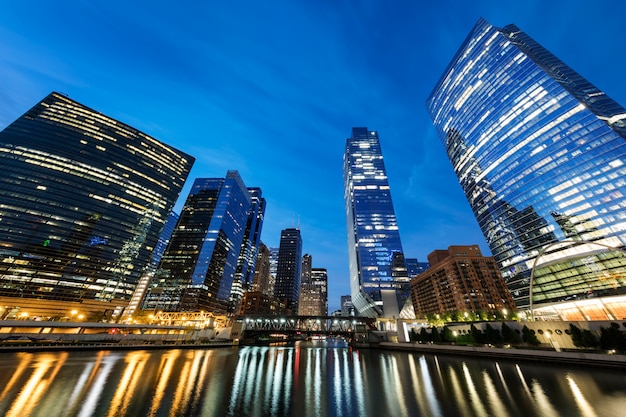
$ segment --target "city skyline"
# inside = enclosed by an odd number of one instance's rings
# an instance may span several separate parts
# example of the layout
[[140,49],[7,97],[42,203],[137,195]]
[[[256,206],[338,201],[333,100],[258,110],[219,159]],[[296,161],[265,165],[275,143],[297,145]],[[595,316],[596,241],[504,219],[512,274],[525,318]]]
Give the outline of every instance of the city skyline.
[[[130,125],[198,159],[180,196],[186,195],[195,177],[218,177],[228,170],[238,170],[247,183],[261,187],[268,204],[261,239],[270,247],[277,247],[281,230],[299,224],[304,242],[303,253],[311,253],[317,266],[329,269],[329,313],[340,308],[339,296],[350,294],[341,162],[344,141],[353,126],[366,126],[380,133],[405,256],[423,261],[437,247],[478,244],[484,254],[490,253],[432,125],[424,102],[460,45],[480,17],[499,27],[514,23],[617,102],[626,104],[626,86],[622,81],[624,27],[621,17],[626,8],[621,2],[530,2],[502,7],[496,2],[446,2],[442,5],[400,4],[284,4],[274,7],[252,2],[245,6],[193,3],[183,10],[170,3],[156,1],[148,8],[116,2],[37,6],[14,4],[0,6],[0,70],[4,77],[0,92],[0,130],[52,91],[67,93],[70,98]],[[177,208],[179,212],[185,198],[179,198]]]

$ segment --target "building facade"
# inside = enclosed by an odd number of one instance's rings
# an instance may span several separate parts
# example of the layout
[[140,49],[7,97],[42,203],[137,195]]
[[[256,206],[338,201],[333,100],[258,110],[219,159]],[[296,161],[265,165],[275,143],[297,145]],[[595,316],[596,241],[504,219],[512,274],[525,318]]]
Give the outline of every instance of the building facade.
[[262,190],[256,187],[248,189],[251,199],[251,204],[246,225],[244,236],[237,265],[237,269],[231,292],[231,303],[237,304],[240,300],[244,292],[251,288],[255,273],[255,269],[264,217],[265,212],[266,202],[262,195]]
[[474,316],[487,315],[482,319],[491,319],[494,315],[500,317],[507,315],[515,310],[515,304],[493,257],[483,257],[478,246],[451,246],[446,250],[435,250],[428,257],[430,268],[411,280],[411,297],[416,317],[424,317],[430,314],[456,314],[460,316],[467,314]]
[[272,296],[256,291],[249,291],[244,293],[238,311],[239,315],[283,315],[287,313],[286,305],[284,299],[282,300],[277,299]]
[[237,171],[228,171],[225,178],[202,178],[196,179],[183,208],[178,222],[152,281],[152,285],[145,298],[143,309],[177,312],[190,311],[204,311],[224,314],[233,308],[230,304],[231,290],[244,238],[252,201],[250,194]]
[[274,297],[280,300],[284,300],[289,314],[298,315],[298,303],[300,294],[300,290],[302,259],[302,240],[300,230],[296,228],[289,228],[281,231],[281,235],[279,248],[275,282],[274,289]]
[[255,292],[260,292],[266,295],[273,295],[273,286],[271,283],[270,259],[271,255],[270,249],[262,242],[260,242],[258,252],[255,268],[253,282],[250,291]]
[[533,306],[542,307],[542,314],[574,320],[626,318],[626,262],[623,255],[626,238],[626,193],[624,189],[626,174],[626,110],[515,26],[495,27],[480,19],[449,65],[427,101],[427,106],[436,129],[485,238],[517,305],[534,315]]
[[340,315],[344,317],[351,317],[355,316],[359,312],[355,312],[355,309],[353,304],[351,295],[345,295],[340,297],[341,308],[340,312],[342,313]]
[[312,268],[312,256],[306,253],[302,259],[302,269],[301,276],[300,295],[298,307],[298,315],[303,316],[328,316],[328,311],[327,291],[328,279],[327,270],[323,268]]
[[3,304],[19,309],[23,299],[39,299],[40,314],[45,314],[43,306],[47,305],[51,314],[64,315],[64,303],[74,303],[93,312],[118,313],[127,305],[141,276],[150,263],[160,233],[190,171],[194,158],[151,137],[142,132],[57,93],[51,93],[0,133],[0,161],[3,171],[0,181],[2,200],[0,208],[0,295]]
[[378,133],[363,127],[352,129],[352,136],[346,140],[344,159],[344,195],[347,217],[347,227],[350,279],[352,302],[360,315],[370,317],[398,317],[400,311],[410,294],[410,286],[405,263],[401,241],[382,154]]

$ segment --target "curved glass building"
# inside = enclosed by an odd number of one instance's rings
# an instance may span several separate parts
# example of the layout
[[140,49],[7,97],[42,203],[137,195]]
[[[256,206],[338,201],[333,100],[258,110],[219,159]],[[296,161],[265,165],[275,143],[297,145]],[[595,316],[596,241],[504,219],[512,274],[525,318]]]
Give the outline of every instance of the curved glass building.
[[[153,251],[168,214],[175,203],[195,159],[125,124],[115,120],[57,93],[52,93],[0,133],[0,161],[3,171],[0,182],[0,297],[9,310],[27,310],[45,306],[47,299],[51,312],[53,302],[74,302],[84,306],[91,303],[93,311],[121,309],[128,302],[143,271],[150,264]],[[64,316],[63,307],[56,307],[59,315]],[[28,303],[28,299],[37,299],[37,303]]]
[[626,293],[626,263],[622,254],[626,238],[626,110],[566,65],[514,25],[498,28],[481,19],[471,31],[427,100],[427,108],[461,185],[496,261],[519,308],[542,307],[546,315],[560,315],[569,319],[619,318],[626,317],[622,295]]
[[410,295],[410,286],[394,208],[380,144],[378,133],[362,127],[352,129],[352,136],[346,140],[344,159],[344,196],[346,208],[350,278],[352,301],[360,316],[373,317],[399,317],[400,312]]

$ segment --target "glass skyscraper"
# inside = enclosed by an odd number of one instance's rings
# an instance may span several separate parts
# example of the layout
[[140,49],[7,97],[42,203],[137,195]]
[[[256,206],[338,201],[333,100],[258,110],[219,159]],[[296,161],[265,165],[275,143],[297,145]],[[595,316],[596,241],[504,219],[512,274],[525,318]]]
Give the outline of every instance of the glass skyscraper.
[[262,189],[256,188],[248,188],[251,198],[251,204],[246,225],[244,237],[238,261],[236,274],[231,293],[231,301],[236,304],[241,298],[244,292],[250,288],[254,279],[256,262],[258,253],[262,228],[264,217],[266,202],[262,195]]
[[365,127],[354,127],[352,131],[352,136],[346,140],[344,159],[344,196],[346,207],[349,262],[352,302],[360,316],[375,317],[399,317],[400,310],[410,296],[410,287],[395,213],[377,131],[370,131]]
[[[13,301],[3,298],[3,304],[22,305],[21,299],[33,298],[41,300],[39,306],[54,302],[90,303],[92,311],[122,309],[129,300],[141,275],[149,264],[160,233],[194,162],[194,158],[167,145],[125,124],[106,116],[60,94],[51,93],[0,133],[0,162],[2,169],[0,182],[0,297],[12,297]],[[59,315],[63,315],[62,306],[57,306]]]
[[300,294],[300,290],[302,263],[302,240],[300,230],[296,228],[289,228],[281,231],[281,235],[276,268],[276,275],[274,287],[274,298],[281,300],[285,300],[287,310],[294,315],[298,313],[298,303]]
[[202,178],[196,179],[182,210],[178,222],[152,281],[152,285],[144,301],[144,309],[177,312],[189,311],[194,312],[205,311],[223,314],[230,310],[229,300],[252,203],[252,198],[237,171],[228,171],[226,178]]
[[481,19],[477,23],[449,65],[427,101],[427,106],[436,129],[472,209],[518,307],[546,306],[543,313],[573,320],[626,317],[622,294],[626,293],[626,271],[623,251],[626,240],[626,110],[566,65],[514,25],[498,28]]

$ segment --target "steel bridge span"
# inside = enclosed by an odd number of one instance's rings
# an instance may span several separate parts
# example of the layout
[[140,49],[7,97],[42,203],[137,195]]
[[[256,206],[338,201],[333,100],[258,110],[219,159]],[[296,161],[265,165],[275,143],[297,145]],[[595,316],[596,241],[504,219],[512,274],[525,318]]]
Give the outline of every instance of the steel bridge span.
[[364,333],[375,328],[375,319],[356,317],[303,316],[273,316],[245,315],[236,317],[233,321],[233,326],[231,336],[245,344],[255,344],[265,341],[297,340],[313,336],[341,336],[352,339],[356,333]]

